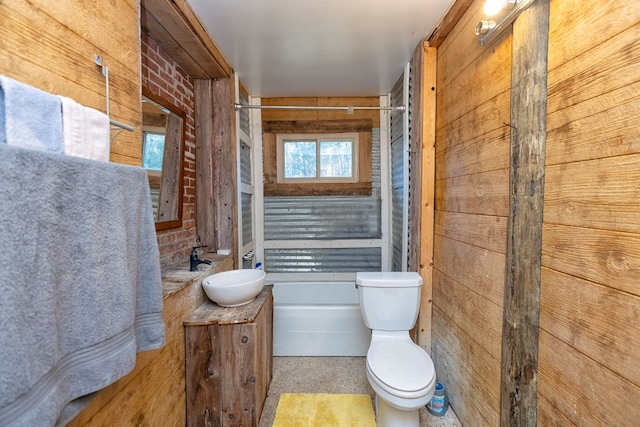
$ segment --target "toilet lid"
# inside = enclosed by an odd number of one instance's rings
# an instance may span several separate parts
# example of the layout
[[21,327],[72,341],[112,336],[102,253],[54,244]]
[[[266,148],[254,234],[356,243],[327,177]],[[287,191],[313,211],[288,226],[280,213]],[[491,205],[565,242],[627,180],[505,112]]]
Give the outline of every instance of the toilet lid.
[[409,341],[392,340],[372,343],[367,355],[367,362],[372,373],[382,382],[389,387],[398,390],[411,392],[422,390],[430,384],[434,377],[434,366],[427,353],[420,347]]

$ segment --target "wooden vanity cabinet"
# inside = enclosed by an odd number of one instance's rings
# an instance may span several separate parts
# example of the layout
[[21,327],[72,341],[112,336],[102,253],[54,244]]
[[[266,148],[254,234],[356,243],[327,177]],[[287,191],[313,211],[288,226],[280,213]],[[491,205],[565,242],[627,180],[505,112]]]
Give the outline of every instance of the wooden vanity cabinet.
[[253,302],[239,307],[223,308],[208,300],[199,307],[184,321],[185,331],[186,373],[186,426],[257,426],[260,418],[272,375],[273,335],[273,305],[272,286],[266,286]]

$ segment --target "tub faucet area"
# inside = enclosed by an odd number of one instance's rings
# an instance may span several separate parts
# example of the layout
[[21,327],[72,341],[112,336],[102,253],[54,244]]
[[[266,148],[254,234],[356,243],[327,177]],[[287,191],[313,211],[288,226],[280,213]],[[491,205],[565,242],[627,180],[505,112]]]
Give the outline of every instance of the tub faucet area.
[[192,250],[190,256],[190,271],[194,272],[199,270],[198,269],[198,265],[203,264],[212,265],[212,261],[204,259],[200,259],[198,253],[198,248],[203,247],[205,246],[194,246],[196,247],[192,247]]

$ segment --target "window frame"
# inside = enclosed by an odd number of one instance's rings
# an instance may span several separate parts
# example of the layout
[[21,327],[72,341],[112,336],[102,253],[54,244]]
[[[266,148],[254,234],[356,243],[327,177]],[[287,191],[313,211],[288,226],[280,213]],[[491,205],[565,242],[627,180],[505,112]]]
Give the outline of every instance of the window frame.
[[[276,182],[280,183],[289,184],[332,183],[355,183],[359,182],[359,133],[355,132],[343,132],[339,133],[314,133],[276,134],[277,153],[276,157],[277,167],[277,178]],[[286,178],[284,175],[285,166],[284,145],[288,142],[315,142],[316,146],[316,177],[292,178]],[[348,177],[324,177],[319,175],[321,168],[321,159],[320,154],[322,142],[334,142],[336,141],[350,141],[352,145],[351,154],[351,167],[352,175]]]
[[[368,118],[360,119],[334,120],[266,120],[262,122],[263,138],[263,189],[265,197],[278,196],[338,196],[355,195],[370,196],[373,190],[371,164],[372,166],[372,138],[373,120]],[[277,182],[277,135],[306,134],[325,134],[348,133],[355,132],[359,134],[359,151],[358,155],[359,167],[358,173],[359,181],[349,183],[333,182],[283,183]]]
[[[155,126],[146,126],[146,125],[142,127],[142,138],[143,142],[142,147],[142,164],[144,165],[147,152],[147,135],[163,135],[163,151],[164,153],[164,148],[166,137],[166,128],[159,127]],[[145,170],[150,171],[156,171],[161,173],[162,169],[162,160],[160,169],[151,169],[145,168]]]

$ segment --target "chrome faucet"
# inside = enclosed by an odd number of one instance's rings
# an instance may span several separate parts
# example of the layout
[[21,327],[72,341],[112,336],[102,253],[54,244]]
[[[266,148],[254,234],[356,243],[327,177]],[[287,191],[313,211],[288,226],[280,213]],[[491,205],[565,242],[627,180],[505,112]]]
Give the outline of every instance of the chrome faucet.
[[192,250],[190,256],[190,271],[195,272],[193,271],[198,271],[198,265],[203,264],[211,265],[213,263],[209,260],[199,258],[198,253],[198,248],[207,246],[205,245],[202,246],[198,246],[192,247]]

